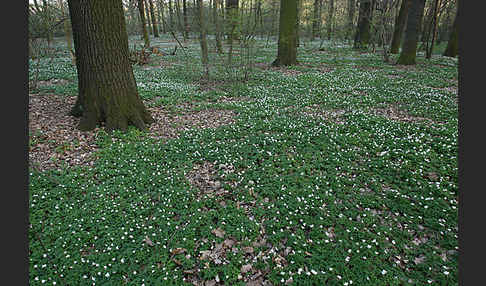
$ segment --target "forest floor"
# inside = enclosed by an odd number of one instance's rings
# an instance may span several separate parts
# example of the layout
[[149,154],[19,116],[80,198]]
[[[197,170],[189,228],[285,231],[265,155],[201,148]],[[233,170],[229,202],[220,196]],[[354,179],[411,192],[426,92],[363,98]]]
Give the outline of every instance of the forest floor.
[[[382,53],[354,51],[348,43],[324,42],[320,51],[320,41],[303,42],[299,50],[298,65],[286,68],[270,67],[276,53],[276,41],[257,40],[250,48],[237,48],[231,68],[225,64],[226,56],[214,54],[214,42],[210,40],[210,78],[202,78],[199,42],[191,41],[172,55],[176,42],[166,36],[151,41],[164,55],[151,55],[147,64],[133,66],[140,96],[156,121],[145,133],[132,128],[125,133],[106,134],[102,126],[88,133],[75,129],[79,119],[67,115],[77,96],[76,71],[62,41],[56,42],[51,52],[29,62],[29,272],[31,284],[85,285],[184,285],[378,285],[457,284],[458,260],[457,108],[458,60],[436,54],[428,61],[420,52],[415,66],[396,66],[397,55],[392,55],[391,63],[384,63]],[[141,42],[138,36],[130,39],[130,47]]]

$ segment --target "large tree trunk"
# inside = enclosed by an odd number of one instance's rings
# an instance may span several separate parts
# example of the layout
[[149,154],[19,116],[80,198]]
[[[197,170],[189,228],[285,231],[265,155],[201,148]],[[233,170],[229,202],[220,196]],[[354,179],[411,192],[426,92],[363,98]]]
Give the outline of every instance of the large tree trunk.
[[129,59],[128,37],[126,30],[122,1],[115,0],[92,1],[88,0],[68,0],[71,19],[76,59],[79,92],[77,101],[72,111],[73,115],[82,116],[78,128],[84,131],[92,130],[104,121],[108,131],[115,130],[126,130],[129,124],[143,130],[154,121],[146,109],[138,93],[135,79]]
[[456,57],[458,53],[458,31],[459,33],[458,26],[458,10],[457,10],[453,25],[452,32],[451,32],[447,47],[443,55],[446,56],[452,57]]
[[361,0],[359,7],[358,25],[354,41],[354,48],[358,49],[363,48],[367,48],[371,38],[370,31],[370,26],[372,14],[372,10],[373,0]]
[[153,32],[154,37],[159,37],[159,34],[157,25],[157,21],[155,15],[154,7],[153,2],[153,0],[148,0],[149,2],[150,13],[152,22],[152,26]]
[[145,13],[144,8],[144,0],[138,0],[138,6],[141,22],[142,27],[142,31],[143,35],[142,36],[144,40],[144,44],[147,49],[150,45],[150,43],[148,31],[146,25]]
[[394,54],[398,54],[406,23],[408,15],[408,11],[411,3],[411,0],[402,0],[402,1],[398,16],[396,18],[394,28],[394,32],[391,44],[390,53]]
[[412,3],[410,7],[407,23],[402,51],[398,60],[398,64],[408,65],[412,65],[416,63],[416,54],[419,35],[419,26],[424,12],[425,0],[412,0]]
[[295,65],[297,62],[296,58],[297,56],[297,34],[296,27],[298,4],[299,0],[281,0],[280,5],[279,28],[278,48],[277,57],[272,64],[273,66],[277,66],[286,65],[284,66]]

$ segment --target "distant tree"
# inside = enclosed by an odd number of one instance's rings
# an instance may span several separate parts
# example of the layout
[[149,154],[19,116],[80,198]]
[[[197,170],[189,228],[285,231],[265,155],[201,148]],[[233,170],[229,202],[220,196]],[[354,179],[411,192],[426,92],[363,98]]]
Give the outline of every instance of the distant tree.
[[348,0],[347,13],[347,25],[346,38],[349,39],[351,38],[352,33],[354,29],[354,24],[355,6],[356,0]]
[[141,22],[142,27],[142,31],[143,35],[142,36],[144,40],[144,44],[146,48],[150,47],[150,43],[149,36],[146,24],[145,14],[144,7],[144,0],[138,0],[138,6]]
[[333,26],[334,18],[334,0],[329,0],[328,14],[327,25],[327,39],[330,40],[331,38]]
[[370,41],[371,36],[370,31],[370,26],[372,15],[372,8],[374,0],[360,0],[359,5],[359,11],[357,31],[356,32],[354,42],[354,48],[367,48]]
[[207,35],[206,26],[206,20],[204,16],[203,4],[203,0],[197,0],[198,8],[198,17],[200,28],[200,40],[201,52],[202,56],[201,58],[202,62],[205,72],[204,71],[204,76],[206,79],[209,78],[208,54],[208,49],[206,35]]
[[455,57],[457,56],[458,52],[458,32],[459,34],[458,25],[458,10],[457,10],[452,29],[447,46],[443,54],[444,56]]
[[219,18],[218,8],[220,0],[213,0],[213,18],[215,25],[215,34],[216,46],[218,54],[222,54],[223,53],[221,37],[222,35],[221,26]]
[[272,64],[274,66],[278,66],[285,65],[283,66],[295,65],[297,62],[296,58],[297,56],[297,32],[296,28],[297,14],[297,9],[299,0],[281,0],[280,3],[279,30],[278,44],[278,48],[277,57]]
[[322,0],[314,0],[313,9],[312,30],[311,38],[312,40],[317,37],[320,33],[319,32],[321,24],[321,16]]
[[72,115],[81,117],[78,128],[84,131],[93,130],[99,124],[104,122],[107,130],[126,130],[130,124],[140,129],[146,129],[154,120],[146,109],[138,93],[135,79],[129,58],[128,37],[126,30],[123,8],[121,0],[105,0],[101,1],[81,0],[68,0],[69,10],[71,19],[76,60],[76,64],[79,90],[77,100],[71,111]]
[[394,54],[398,54],[405,27],[408,15],[408,11],[411,3],[411,0],[402,0],[402,1],[399,12],[395,20],[394,31],[392,40],[391,44],[390,53]]
[[416,63],[416,54],[419,35],[419,28],[421,20],[423,15],[425,3],[426,0],[412,0],[409,12],[405,34],[405,37],[401,52],[397,63],[405,65],[412,65]]
[[152,20],[152,25],[153,33],[154,37],[159,37],[158,27],[157,25],[157,21],[155,15],[153,0],[148,0],[149,4],[151,20]]
[[226,13],[227,25],[228,29],[227,30],[227,39],[229,47],[228,56],[228,63],[230,66],[232,62],[233,46],[233,42],[238,36],[237,27],[238,29],[239,17],[238,8],[239,4],[239,0],[226,0]]

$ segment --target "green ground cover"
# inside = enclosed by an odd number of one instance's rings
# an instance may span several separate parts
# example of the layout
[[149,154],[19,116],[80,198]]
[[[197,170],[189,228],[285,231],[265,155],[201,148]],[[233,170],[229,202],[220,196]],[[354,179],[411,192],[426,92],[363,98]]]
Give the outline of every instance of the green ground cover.
[[[200,88],[201,69],[198,42],[188,44],[187,54],[179,52],[174,56],[154,56],[151,62],[164,61],[163,68],[149,68],[157,65],[133,66],[140,94],[152,106],[171,108],[177,114],[182,103],[192,103],[195,109],[233,110],[236,122],[213,129],[190,129],[177,138],[161,142],[135,129],[110,135],[100,131],[97,138],[99,158],[92,168],[80,167],[40,172],[31,169],[29,175],[29,272],[31,285],[93,285],[191,285],[192,281],[218,281],[222,285],[240,285],[260,279],[276,285],[368,285],[457,285],[458,262],[457,97],[458,60],[436,55],[429,61],[420,53],[414,68],[384,63],[381,54],[355,52],[348,44],[327,44],[327,51],[318,51],[319,42],[307,43],[298,57],[300,64],[285,70],[259,67],[257,63],[271,63],[276,53],[276,44],[256,41],[250,76],[246,82],[238,81],[244,71],[244,51],[235,57],[236,67],[230,70],[216,64],[222,60],[213,53],[210,88]],[[64,79],[67,84],[41,86],[35,91],[77,96],[76,71],[67,54],[61,51],[52,59],[40,59],[38,73],[39,80]],[[202,173],[210,175],[205,187],[195,183]],[[30,79],[37,73],[31,60]],[[155,46],[171,39],[163,37]]]

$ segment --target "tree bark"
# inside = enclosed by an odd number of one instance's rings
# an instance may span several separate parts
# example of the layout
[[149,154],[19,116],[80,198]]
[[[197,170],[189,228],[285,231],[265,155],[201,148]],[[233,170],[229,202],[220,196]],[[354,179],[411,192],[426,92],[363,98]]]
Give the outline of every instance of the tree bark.
[[215,34],[216,46],[218,54],[222,54],[223,53],[221,37],[221,28],[219,19],[218,10],[219,2],[222,0],[213,0],[213,15],[215,26]]
[[147,27],[148,29],[149,35],[153,35],[153,31],[151,25],[152,20],[151,15],[149,9],[149,7],[148,0],[144,0],[145,15]]
[[372,14],[372,8],[373,0],[361,0],[359,7],[359,16],[358,25],[354,41],[354,48],[358,49],[363,48],[367,48],[371,38],[370,31],[370,26]]
[[285,65],[283,66],[295,65],[297,62],[296,58],[297,56],[297,43],[296,45],[297,37],[296,24],[297,20],[298,0],[281,0],[280,3],[279,30],[278,46],[277,57],[272,64],[274,66],[278,66]]
[[410,7],[407,23],[402,51],[398,60],[397,64],[408,65],[412,65],[416,63],[416,55],[417,47],[419,36],[419,28],[424,9],[425,4],[425,0],[412,0],[412,3]]
[[208,49],[206,35],[207,34],[206,29],[206,20],[204,17],[203,8],[203,4],[202,0],[197,0],[198,6],[198,17],[200,28],[200,40],[201,52],[202,56],[201,58],[203,67],[204,67],[205,72],[204,76],[207,80],[209,77],[208,54]]
[[320,28],[321,20],[321,8],[322,0],[314,0],[313,9],[314,7],[313,14],[312,25],[312,29],[311,40],[313,40],[318,36]]
[[355,1],[357,0],[348,0],[348,8],[347,6],[348,12],[347,19],[348,23],[347,24],[347,33],[346,37],[347,39],[351,39],[353,32],[354,28],[354,24],[355,6]]
[[398,16],[396,18],[394,28],[394,32],[391,45],[390,52],[390,53],[394,54],[398,54],[405,27],[406,21],[407,21],[408,13],[411,2],[411,0],[402,0],[402,1]]
[[329,41],[331,38],[332,31],[333,25],[334,7],[334,0],[329,0],[328,20],[327,27],[327,37]]
[[71,113],[76,116],[82,116],[78,126],[80,130],[86,131],[93,130],[99,124],[104,122],[107,130],[126,130],[128,126],[132,125],[142,130],[146,129],[147,125],[154,121],[146,109],[138,93],[135,79],[129,57],[128,38],[121,0],[90,1],[86,0],[69,0],[68,2],[72,26],[75,51],[79,91],[76,103]]
[[187,5],[186,0],[183,0],[183,12],[184,30],[184,39],[187,39],[189,35],[189,25],[187,11]]
[[152,26],[153,32],[154,37],[159,37],[158,27],[157,25],[157,21],[155,15],[153,0],[148,0],[149,4],[151,18],[152,22]]
[[144,0],[138,0],[138,7],[141,20],[142,30],[142,36],[144,40],[144,44],[146,48],[150,47],[150,42],[148,32],[146,25],[145,13],[144,8]]
[[236,30],[239,22],[238,11],[239,1],[237,0],[226,0],[226,16],[228,29],[227,34],[228,43],[229,47],[228,54],[228,65],[232,66],[231,65],[232,63],[233,45],[233,41],[237,38],[238,34]]
[[430,43],[430,47],[427,48],[426,54],[426,58],[429,59],[431,58],[435,41],[436,39],[437,26],[438,12],[439,7],[440,3],[440,0],[435,0],[434,7],[433,15],[432,34],[432,38]]
[[452,31],[448,42],[447,47],[443,54],[444,56],[455,57],[458,55],[458,32],[459,34],[458,25],[458,20],[459,22],[458,15],[458,10],[460,9],[457,9],[455,19],[454,19]]

